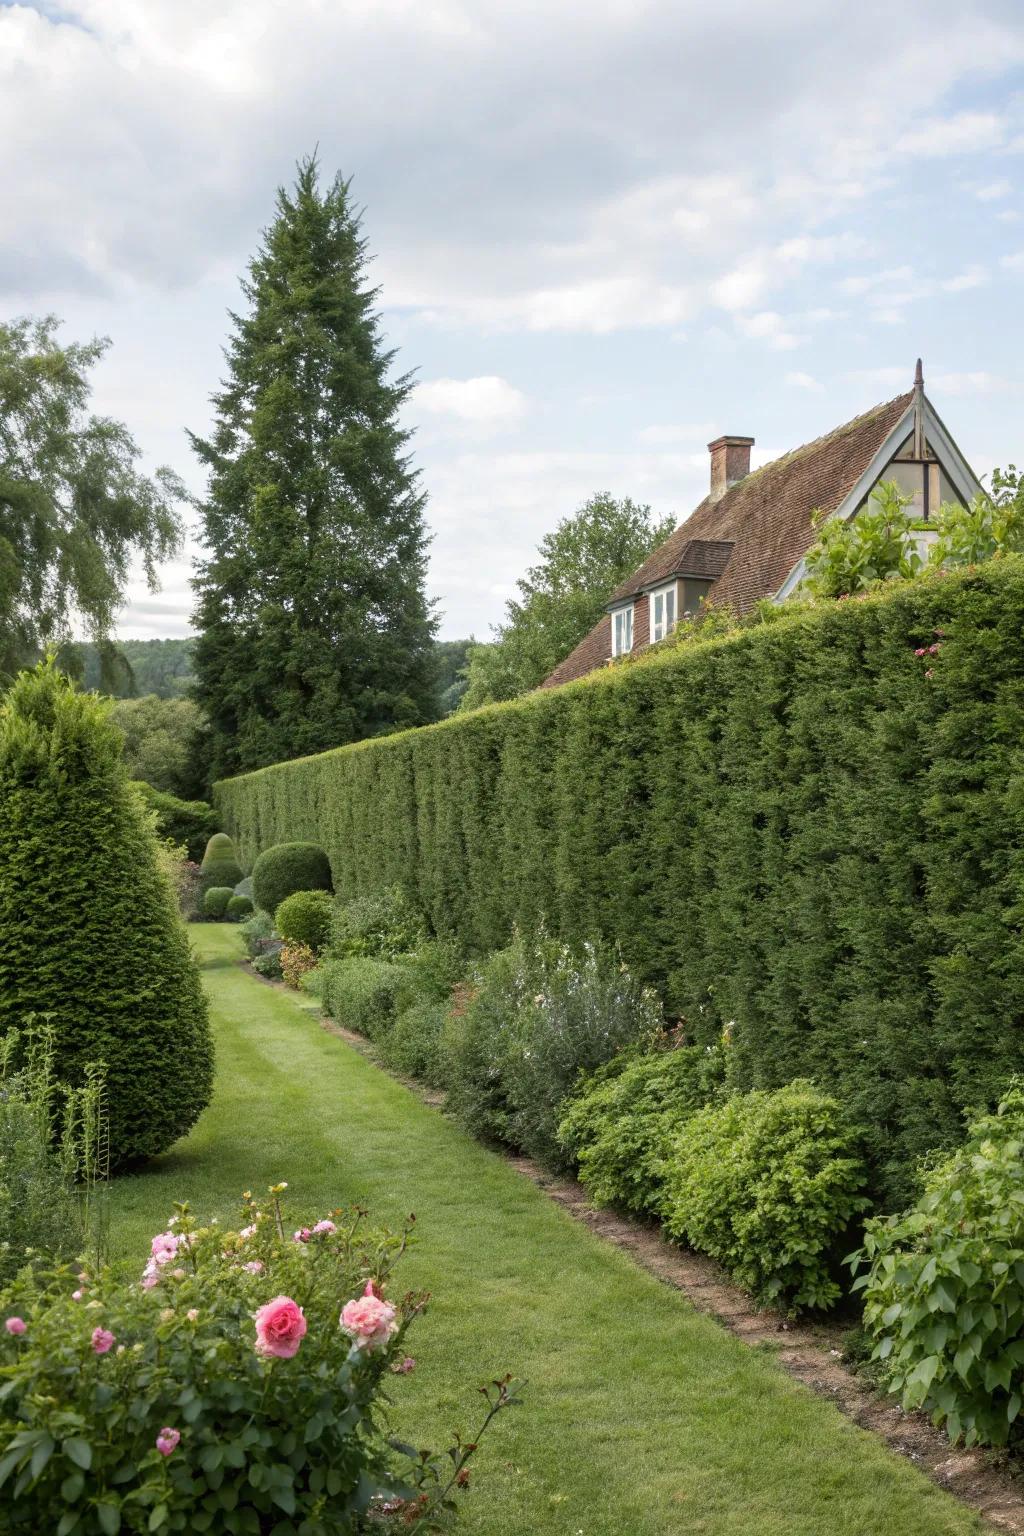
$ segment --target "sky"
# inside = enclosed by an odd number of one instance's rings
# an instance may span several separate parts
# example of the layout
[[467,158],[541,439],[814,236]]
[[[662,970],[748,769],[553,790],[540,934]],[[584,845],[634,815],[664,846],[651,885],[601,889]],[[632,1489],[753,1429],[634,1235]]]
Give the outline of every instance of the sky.
[[[1024,13],[1019,0],[904,0],[904,4],[782,0],[336,0],[81,0],[35,5],[0,3],[0,317],[55,312],[68,340],[104,334],[112,343],[95,376],[95,408],[129,424],[148,468],[169,463],[197,493],[203,484],[184,431],[206,431],[239,280],[297,160],[317,147],[324,173],[349,176],[363,215],[387,338],[418,382],[406,409],[432,537],[429,579],[443,637],[487,636],[544,534],[597,490],[626,495],[684,519],[708,488],[708,440],[723,432],[754,435],[756,466],[909,387],[920,354],[929,395],[978,473],[1024,457]],[[192,515],[182,556],[162,569],[159,593],[134,579],[117,630],[123,638],[187,634],[192,563],[200,551]]]

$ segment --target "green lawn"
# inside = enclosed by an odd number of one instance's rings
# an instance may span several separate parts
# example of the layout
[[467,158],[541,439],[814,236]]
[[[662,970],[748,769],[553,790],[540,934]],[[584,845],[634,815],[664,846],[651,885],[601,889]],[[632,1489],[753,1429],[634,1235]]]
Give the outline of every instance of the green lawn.
[[199,1216],[233,1217],[238,1191],[285,1179],[303,1215],[359,1199],[388,1222],[414,1210],[421,1239],[401,1272],[408,1287],[428,1287],[437,1299],[415,1333],[416,1372],[399,1383],[401,1427],[418,1443],[441,1444],[452,1426],[469,1427],[476,1413],[474,1385],[508,1369],[529,1380],[525,1406],[499,1419],[464,1504],[461,1529],[476,1536],[885,1536],[933,1536],[982,1530],[982,1522],[873,1439],[785,1376],[769,1357],[753,1352],[561,1211],[544,1194],[341,1041],[323,1032],[303,1002],[259,982],[239,968],[239,935],[228,925],[193,928],[211,999],[219,1053],[217,1094],[194,1133],[143,1175],[118,1181],[114,1189],[114,1244],[119,1254],[142,1256],[177,1198],[189,1198]]

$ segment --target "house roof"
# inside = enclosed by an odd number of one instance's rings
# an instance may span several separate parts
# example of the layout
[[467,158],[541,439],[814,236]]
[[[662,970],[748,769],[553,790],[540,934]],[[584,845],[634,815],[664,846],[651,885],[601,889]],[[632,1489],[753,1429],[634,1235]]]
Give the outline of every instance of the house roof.
[[[741,613],[765,596],[773,595],[818,536],[811,514],[833,512],[851,492],[890,433],[914,401],[912,390],[891,400],[747,475],[715,500],[708,496],[650,557],[610,595],[611,607],[682,574],[713,577],[709,599]],[[540,686],[554,686],[577,678],[603,664],[610,654],[610,618],[608,613]]]

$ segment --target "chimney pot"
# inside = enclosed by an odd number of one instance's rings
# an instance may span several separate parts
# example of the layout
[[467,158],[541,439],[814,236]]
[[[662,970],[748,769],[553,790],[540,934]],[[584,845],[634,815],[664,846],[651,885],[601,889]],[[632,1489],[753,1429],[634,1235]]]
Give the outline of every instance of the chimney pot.
[[711,460],[710,497],[716,501],[733,485],[745,477],[750,472],[750,451],[755,441],[753,437],[725,435],[708,444]]

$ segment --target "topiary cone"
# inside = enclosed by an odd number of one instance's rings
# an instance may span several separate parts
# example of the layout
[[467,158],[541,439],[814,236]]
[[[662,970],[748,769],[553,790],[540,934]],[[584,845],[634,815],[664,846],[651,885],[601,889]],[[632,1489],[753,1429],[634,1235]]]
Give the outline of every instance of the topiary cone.
[[87,1062],[105,1063],[112,1166],[123,1167],[160,1152],[191,1127],[210,1098],[214,1055],[199,975],[170,889],[158,866],[156,843],[123,766],[120,735],[107,719],[108,707],[94,695],[83,694],[49,662],[19,675],[0,708],[0,1037],[35,1014],[48,1016],[54,1032],[57,1077],[79,1083]]

